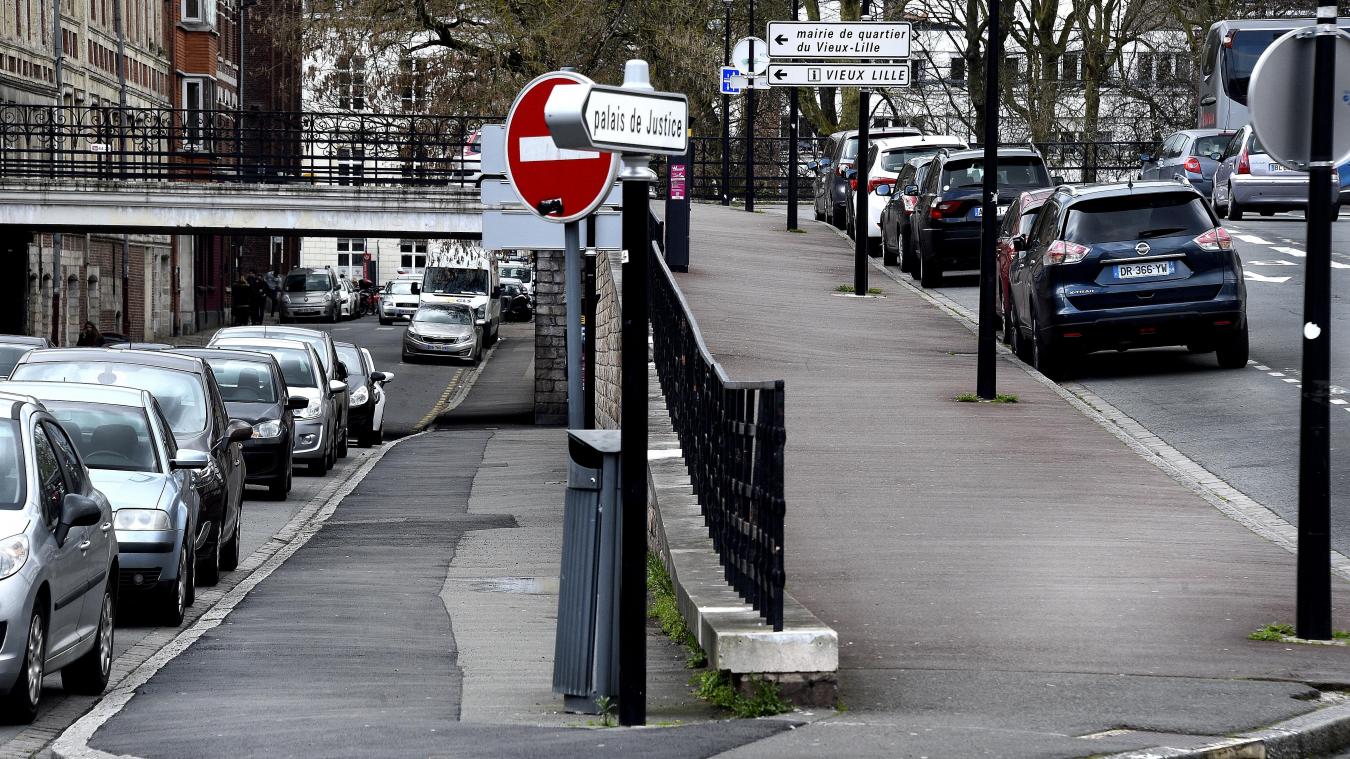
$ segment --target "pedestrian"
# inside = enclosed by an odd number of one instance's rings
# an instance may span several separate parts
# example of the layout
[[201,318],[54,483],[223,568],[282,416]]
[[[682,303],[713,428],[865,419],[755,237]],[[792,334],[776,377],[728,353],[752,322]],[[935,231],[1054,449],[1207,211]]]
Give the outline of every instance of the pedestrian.
[[90,321],[86,321],[81,330],[77,345],[84,347],[102,347],[104,344],[104,339],[95,324]]
[[243,274],[239,274],[237,282],[231,288],[233,326],[247,326],[251,315],[255,290],[248,282]]
[[276,270],[272,270],[265,273],[264,280],[268,288],[271,305],[271,314],[276,315],[279,301],[282,282],[281,278]]
[[256,271],[251,269],[247,281],[254,290],[254,297],[251,304],[251,322],[256,325],[262,325],[264,321],[264,315],[267,298],[268,298],[266,284]]

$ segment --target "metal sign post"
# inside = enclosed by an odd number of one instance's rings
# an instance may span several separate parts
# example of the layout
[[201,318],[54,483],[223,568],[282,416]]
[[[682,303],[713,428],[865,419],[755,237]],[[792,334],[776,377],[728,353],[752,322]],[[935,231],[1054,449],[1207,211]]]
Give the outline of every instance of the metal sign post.
[[554,89],[545,107],[545,118],[554,141],[562,148],[615,150],[623,155],[623,239],[626,255],[623,265],[621,400],[621,555],[619,616],[619,722],[624,725],[644,725],[646,714],[646,612],[648,372],[648,258],[650,251],[648,188],[657,175],[649,168],[650,154],[680,155],[688,149],[688,107],[685,95],[655,92],[650,86],[647,61],[631,60],[626,63],[624,85],[619,88],[596,85],[561,86]]
[[997,169],[999,134],[998,114],[999,102],[999,67],[996,62],[1001,60],[1000,41],[1000,0],[989,0],[989,27],[985,60],[984,146],[983,169],[983,194],[981,214],[980,282],[977,347],[977,396],[984,400],[993,400],[996,396],[996,350],[994,289],[996,285],[996,240],[998,228],[998,202]]
[[1350,92],[1350,72],[1343,63],[1338,71],[1337,56],[1350,60],[1350,37],[1338,29],[1335,5],[1318,7],[1318,25],[1290,32],[1271,45],[1254,66],[1248,93],[1253,126],[1269,154],[1281,164],[1308,170],[1307,245],[1302,340],[1303,347],[1300,423],[1296,629],[1300,638],[1325,640],[1332,637],[1330,542],[1330,367],[1331,231],[1333,195],[1340,191],[1333,166],[1350,158],[1350,101],[1340,94]]

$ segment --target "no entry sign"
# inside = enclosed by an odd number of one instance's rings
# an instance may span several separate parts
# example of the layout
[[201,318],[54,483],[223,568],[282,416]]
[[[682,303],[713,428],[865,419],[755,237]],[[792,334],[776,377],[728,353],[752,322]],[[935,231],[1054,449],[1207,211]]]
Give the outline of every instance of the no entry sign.
[[619,168],[619,155],[605,152],[559,148],[554,142],[544,118],[544,108],[553,89],[560,85],[593,84],[590,79],[574,72],[552,72],[538,77],[525,86],[514,101],[507,119],[505,132],[507,177],[525,206],[545,219],[561,222],[575,221],[595,210],[609,194]]

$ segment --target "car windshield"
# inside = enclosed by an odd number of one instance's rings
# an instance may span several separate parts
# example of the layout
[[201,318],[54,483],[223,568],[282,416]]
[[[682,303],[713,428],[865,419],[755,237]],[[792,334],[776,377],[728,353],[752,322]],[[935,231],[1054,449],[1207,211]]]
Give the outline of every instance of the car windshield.
[[0,345],[0,377],[6,376],[12,371],[19,360],[30,351],[34,348],[30,346],[8,345]]
[[502,267],[500,274],[503,277],[508,277],[520,280],[523,283],[529,283],[531,280],[531,270],[525,267]]
[[418,295],[420,291],[420,284],[415,282],[398,281],[388,283],[385,289],[386,294],[395,295]]
[[19,429],[17,420],[0,420],[0,509],[16,510],[24,506],[24,479],[22,475],[25,470],[19,439]]
[[162,471],[151,435],[147,417],[144,408],[103,404],[59,401],[44,401],[44,405],[60,423],[75,445],[85,465],[94,469],[159,473]]
[[888,150],[882,155],[881,168],[886,171],[899,172],[909,160],[916,158],[936,155],[942,146],[922,146],[920,147],[896,148]]
[[415,313],[413,321],[423,323],[457,325],[472,325],[474,321],[472,314],[468,309],[447,307],[429,306],[423,306]]
[[349,374],[354,375],[362,374],[360,353],[357,348],[338,345],[336,349],[338,353],[339,360],[347,367]]
[[423,292],[435,294],[488,294],[488,271],[484,269],[476,269],[432,267],[425,270],[422,288]]
[[1195,156],[1213,156],[1222,154],[1223,150],[1231,139],[1232,134],[1219,134],[1221,135],[1206,136],[1197,138],[1191,148],[1190,155]]
[[285,292],[328,291],[331,287],[331,279],[327,273],[294,273],[287,276],[285,282]]
[[136,388],[150,392],[156,398],[175,435],[193,435],[204,429],[207,422],[205,392],[202,378],[196,374],[162,367],[112,362],[68,361],[53,361],[21,364],[16,368],[12,378],[17,381],[39,381],[72,382]]
[[1066,221],[1065,240],[1088,245],[1105,242],[1131,241],[1174,236],[1197,236],[1213,229],[1213,223],[1201,197],[1191,193],[1151,193],[1140,195],[1128,195],[1084,201],[1071,207]]
[[223,400],[228,403],[277,403],[278,394],[268,365],[259,362],[225,358],[210,358],[206,359],[213,372]]
[[[997,183],[998,189],[1029,188],[1049,187],[1050,183],[1044,164],[1039,158],[1032,156],[999,156]],[[943,190],[962,188],[966,189],[982,187],[984,173],[982,159],[976,158],[951,160],[943,167],[942,182]]]
[[317,388],[318,385],[308,351],[299,348],[248,346],[249,350],[269,354],[275,357],[281,369],[283,377],[287,385],[291,387],[298,387]]

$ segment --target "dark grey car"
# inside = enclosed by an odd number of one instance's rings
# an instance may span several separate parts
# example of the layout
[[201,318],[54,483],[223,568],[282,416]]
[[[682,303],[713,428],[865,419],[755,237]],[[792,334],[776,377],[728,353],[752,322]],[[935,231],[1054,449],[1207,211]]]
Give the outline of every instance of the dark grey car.
[[1138,179],[1147,180],[1186,180],[1205,197],[1209,197],[1213,188],[1213,179],[1224,149],[1234,134],[1232,130],[1204,129],[1194,129],[1176,132],[1165,139],[1149,152],[1140,156],[1141,166]]

